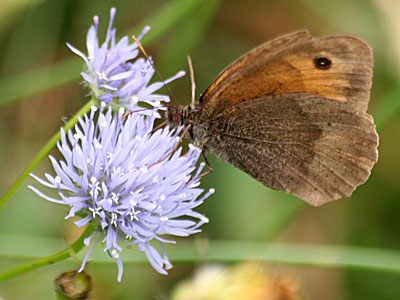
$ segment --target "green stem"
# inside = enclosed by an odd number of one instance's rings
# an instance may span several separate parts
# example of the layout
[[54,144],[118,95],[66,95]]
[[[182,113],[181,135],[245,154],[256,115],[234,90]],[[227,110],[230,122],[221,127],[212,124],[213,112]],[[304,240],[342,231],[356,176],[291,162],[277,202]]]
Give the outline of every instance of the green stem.
[[36,260],[13,268],[7,271],[0,274],[0,282],[11,278],[29,271],[36,269],[67,259],[71,256],[71,250],[75,253],[79,252],[85,245],[84,243],[84,239],[89,236],[94,232],[95,228],[94,226],[89,224],[81,236],[74,244],[63,250],[55,254],[50,255]]
[[[60,136],[60,131],[53,136],[34,158],[30,164],[26,169],[15,182],[3,197],[0,201],[0,210],[4,206],[11,197],[17,190],[29,175],[40,162],[50,151],[56,144],[59,140],[61,135]],[[82,116],[84,113],[89,111],[91,106],[96,102],[92,99],[84,106],[69,120],[67,124],[63,127],[66,132],[71,128],[77,123],[78,117]]]

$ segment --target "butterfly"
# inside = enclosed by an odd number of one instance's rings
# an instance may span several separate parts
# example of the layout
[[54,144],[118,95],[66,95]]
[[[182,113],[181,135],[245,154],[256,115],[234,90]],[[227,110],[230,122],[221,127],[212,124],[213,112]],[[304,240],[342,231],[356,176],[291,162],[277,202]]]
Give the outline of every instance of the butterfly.
[[330,36],[316,39],[306,30],[282,36],[267,42],[245,54],[223,70],[200,97],[199,103],[192,102],[189,106],[170,106],[167,111],[167,120],[172,127],[183,125],[195,144],[202,149],[204,155],[209,150],[274,190],[281,190],[294,195],[314,206],[318,206],[343,197],[349,197],[356,188],[367,180],[378,157],[378,137],[372,116],[366,112],[370,96],[373,60],[372,51],[367,43],[357,38],[348,36]]

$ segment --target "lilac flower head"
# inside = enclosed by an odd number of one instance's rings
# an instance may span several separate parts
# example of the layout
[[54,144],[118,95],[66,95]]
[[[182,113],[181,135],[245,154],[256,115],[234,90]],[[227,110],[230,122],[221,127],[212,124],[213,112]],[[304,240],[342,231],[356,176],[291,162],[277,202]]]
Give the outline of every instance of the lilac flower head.
[[[154,117],[147,117],[134,113],[122,120],[123,109],[117,114],[112,114],[111,109],[104,112],[103,108],[92,107],[92,111],[81,119],[74,129],[66,132],[61,128],[61,139],[57,146],[64,159],[58,162],[54,157],[50,157],[56,176],[45,174],[46,180],[33,176],[40,183],[59,192],[57,197],[50,197],[34,187],[29,186],[36,194],[50,201],[70,206],[67,218],[78,216],[83,217],[74,223],[80,228],[91,222],[97,225],[97,229],[84,243],[88,245],[93,237],[99,235],[93,247],[88,251],[81,268],[82,271],[95,245],[100,241],[104,244],[104,250],[118,262],[118,281],[121,281],[123,269],[120,253],[122,249],[121,244],[131,245],[136,243],[140,251],[145,253],[151,265],[161,274],[166,274],[171,265],[163,248],[162,243],[175,243],[162,236],[188,236],[200,231],[199,227],[208,221],[206,217],[194,211],[214,190],[205,193],[199,186],[200,182],[199,174],[205,164],[195,167],[201,151],[192,145],[186,154],[182,155],[182,148],[171,152],[178,142],[180,129],[170,131],[168,127],[151,133],[153,129]],[[159,251],[155,250],[158,244]]]
[[[120,41],[116,42],[116,30],[112,27],[116,9],[112,8],[110,12],[110,20],[105,40],[103,44],[99,45],[98,34],[99,17],[94,16],[94,24],[90,28],[87,35],[87,46],[88,56],[68,43],[67,46],[76,54],[83,58],[86,64],[86,70],[81,74],[94,96],[102,102],[109,103],[115,99],[117,103],[129,109],[137,107],[138,102],[146,103],[156,108],[165,109],[164,107],[160,107],[161,101],[169,102],[169,97],[165,95],[153,94],[159,89],[166,84],[176,79],[185,75],[185,71],[180,71],[174,76],[168,79],[164,82],[156,82],[148,85],[154,73],[154,69],[151,59],[147,60],[140,58],[136,59],[139,54],[138,46],[136,42],[129,43],[129,38],[126,36],[122,37]],[[140,40],[151,28],[147,25],[137,39]],[[148,109],[142,112],[149,113]]]

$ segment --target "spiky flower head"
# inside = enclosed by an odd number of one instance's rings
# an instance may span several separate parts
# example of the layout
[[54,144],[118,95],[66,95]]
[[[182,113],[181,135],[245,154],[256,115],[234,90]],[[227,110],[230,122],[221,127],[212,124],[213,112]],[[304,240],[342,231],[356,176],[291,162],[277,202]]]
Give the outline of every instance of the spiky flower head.
[[95,245],[100,241],[104,244],[104,250],[118,262],[118,281],[121,281],[123,269],[120,253],[122,249],[121,244],[131,245],[136,243],[140,251],[145,253],[151,265],[161,274],[166,274],[171,265],[163,248],[162,243],[174,243],[173,240],[165,239],[164,235],[184,237],[199,232],[199,227],[208,221],[206,217],[193,210],[198,206],[214,191],[205,192],[198,186],[200,182],[199,174],[205,164],[195,167],[201,151],[192,145],[184,155],[181,147],[173,151],[178,142],[180,129],[171,130],[167,127],[163,129],[159,129],[152,133],[154,121],[154,117],[147,117],[134,113],[123,119],[123,109],[117,114],[93,107],[90,114],[84,116],[74,128],[66,133],[61,128],[61,141],[57,144],[64,160],[57,161],[54,157],[50,157],[56,176],[45,174],[47,181],[32,175],[39,183],[58,192],[58,197],[51,197],[34,187],[29,186],[36,194],[50,201],[66,205],[70,208],[67,218],[78,216],[82,217],[74,223],[81,228],[90,222],[97,225],[97,229],[84,243],[88,245],[93,237],[98,235],[97,240],[84,259],[81,270],[83,270],[87,260]]
[[[169,96],[154,93],[166,84],[176,79],[185,75],[185,71],[180,71],[174,76],[164,81],[149,84],[150,81],[155,71],[151,59],[137,58],[139,54],[138,44],[132,40],[132,43],[127,36],[122,37],[117,43],[116,38],[116,29],[112,28],[115,15],[116,9],[112,8],[110,12],[110,20],[105,40],[101,45],[99,44],[98,33],[98,28],[99,20],[98,16],[94,16],[94,23],[88,31],[86,40],[88,56],[68,43],[67,46],[84,60],[86,65],[86,70],[80,74],[88,85],[94,97],[102,102],[109,103],[113,100],[128,109],[132,110],[137,107],[139,102],[148,104],[153,107],[160,109],[166,109],[160,105],[162,101],[169,102]],[[139,40],[151,29],[148,25],[137,38]],[[152,110],[140,110],[146,114],[151,114]]]

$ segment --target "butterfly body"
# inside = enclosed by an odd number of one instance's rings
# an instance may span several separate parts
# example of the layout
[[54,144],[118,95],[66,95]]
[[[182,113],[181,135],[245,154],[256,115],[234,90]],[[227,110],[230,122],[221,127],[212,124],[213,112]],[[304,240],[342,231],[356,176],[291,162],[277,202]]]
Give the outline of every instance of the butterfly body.
[[213,152],[269,187],[293,194],[313,205],[318,205],[350,195],[358,185],[366,181],[377,158],[378,139],[372,117],[366,113],[368,104],[372,73],[372,51],[366,43],[356,38],[344,36],[314,39],[306,30],[284,36],[266,43],[247,53],[225,69],[200,97],[200,103],[185,107],[179,106],[169,108],[167,117],[171,125],[183,125],[189,128],[189,134],[197,146]]

